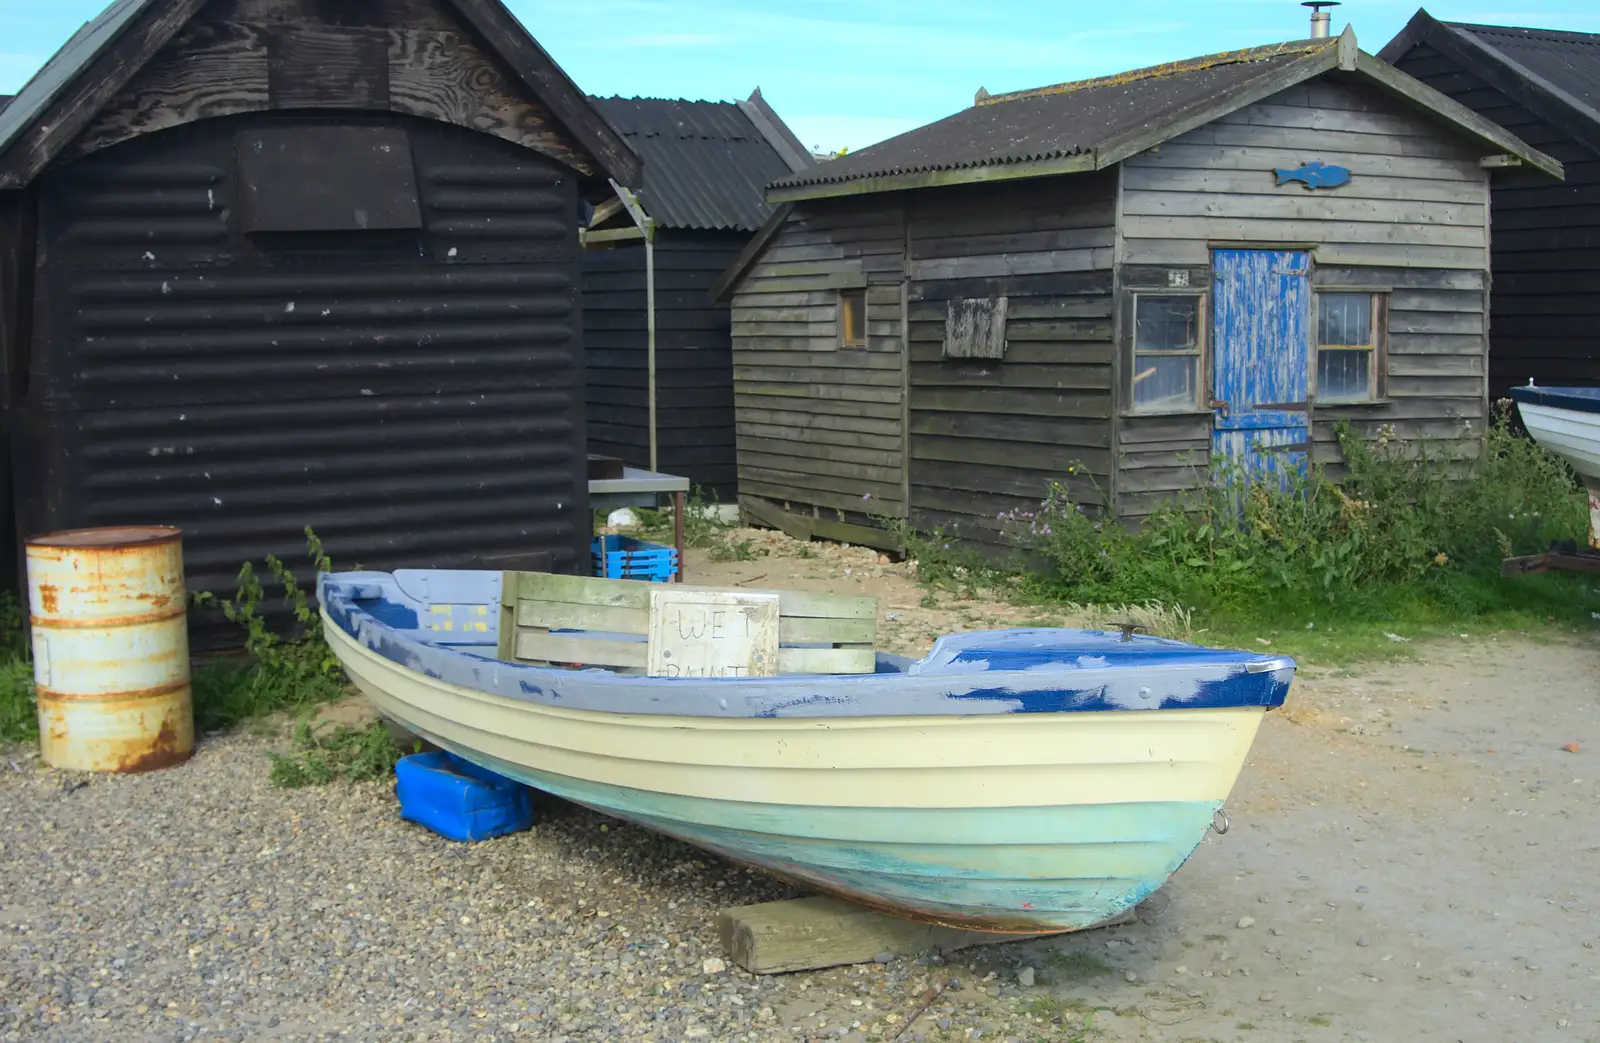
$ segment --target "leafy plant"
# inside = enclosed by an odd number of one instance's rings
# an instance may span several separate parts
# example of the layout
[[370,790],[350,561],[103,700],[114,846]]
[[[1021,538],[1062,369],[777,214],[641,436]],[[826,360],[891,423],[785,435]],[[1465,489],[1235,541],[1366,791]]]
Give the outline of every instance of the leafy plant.
[[284,788],[301,788],[314,785],[323,785],[338,779],[354,782],[381,779],[390,774],[403,751],[383,722],[375,721],[360,729],[343,725],[318,731],[309,715],[304,715],[294,726],[289,753],[270,752],[271,767],[269,777],[274,785]]
[[[270,626],[264,609],[268,596],[252,563],[241,565],[234,597],[222,602],[209,592],[196,592],[192,598],[197,607],[220,606],[226,618],[244,630],[245,661],[218,660],[194,672],[193,685],[196,725],[202,732],[223,729],[245,720],[285,709],[328,701],[344,695],[347,683],[337,660],[322,633],[316,610],[309,595],[282,561],[270,554],[265,559],[266,570],[281,590],[281,602],[292,613],[296,631],[285,637]],[[332,571],[332,563],[317,535],[307,526],[308,557],[317,573]]]
[[37,739],[38,725],[31,654],[27,646],[21,604],[10,593],[0,593],[0,742],[29,742]]
[[1196,612],[1209,628],[1226,621],[1253,627],[1297,616],[1314,630],[1317,619],[1443,619],[1505,611],[1534,611],[1575,620],[1585,618],[1595,598],[1586,586],[1576,597],[1572,577],[1547,576],[1501,579],[1498,568],[1505,555],[1542,551],[1553,541],[1583,539],[1588,524],[1585,500],[1564,463],[1512,429],[1502,408],[1483,442],[1403,444],[1388,429],[1364,439],[1342,422],[1336,430],[1345,466],[1337,479],[1316,464],[1267,478],[1219,469],[1205,489],[1161,506],[1136,529],[1111,519],[1096,505],[1106,498],[1073,468],[1073,487],[1057,483],[1035,509],[1006,512],[997,519],[1015,553],[1004,565],[980,561],[942,534],[904,534],[921,580],[943,586],[983,583],[1042,601],[1088,606],[1135,605],[1173,627],[1192,631]]

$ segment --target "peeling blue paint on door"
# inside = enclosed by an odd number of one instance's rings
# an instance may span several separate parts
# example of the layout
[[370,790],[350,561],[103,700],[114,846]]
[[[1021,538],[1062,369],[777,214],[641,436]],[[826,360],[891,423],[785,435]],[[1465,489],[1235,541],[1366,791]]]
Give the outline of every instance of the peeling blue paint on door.
[[[1215,418],[1213,440],[1213,461],[1225,467],[1242,467],[1252,480],[1282,473],[1282,466],[1304,467],[1305,453],[1270,449],[1306,442],[1309,416],[1307,412],[1310,305],[1309,253],[1300,251],[1218,249],[1214,251],[1213,336]],[[1260,408],[1264,405],[1299,405],[1299,410]]]

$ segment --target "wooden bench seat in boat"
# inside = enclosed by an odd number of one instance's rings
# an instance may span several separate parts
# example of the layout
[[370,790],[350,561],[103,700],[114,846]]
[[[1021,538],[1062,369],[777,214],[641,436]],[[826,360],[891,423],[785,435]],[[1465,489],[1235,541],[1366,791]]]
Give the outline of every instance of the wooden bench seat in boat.
[[[647,668],[651,591],[665,589],[663,584],[528,572],[505,572],[501,587],[501,613],[497,657],[505,661],[594,666],[641,673]],[[858,674],[875,672],[876,598],[786,590],[729,589],[672,584],[671,591],[776,595],[779,599],[778,672],[782,674]]]

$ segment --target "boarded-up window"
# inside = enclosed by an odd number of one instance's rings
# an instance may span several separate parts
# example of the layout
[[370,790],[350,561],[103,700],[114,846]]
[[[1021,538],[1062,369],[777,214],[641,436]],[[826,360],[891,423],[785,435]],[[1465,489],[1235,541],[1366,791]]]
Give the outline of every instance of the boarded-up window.
[[949,301],[943,351],[945,358],[1002,359],[1005,353],[1005,333],[1007,297],[959,299]]
[[840,346],[846,348],[863,348],[867,347],[866,294],[865,289],[844,289],[839,292],[838,320],[839,342]]

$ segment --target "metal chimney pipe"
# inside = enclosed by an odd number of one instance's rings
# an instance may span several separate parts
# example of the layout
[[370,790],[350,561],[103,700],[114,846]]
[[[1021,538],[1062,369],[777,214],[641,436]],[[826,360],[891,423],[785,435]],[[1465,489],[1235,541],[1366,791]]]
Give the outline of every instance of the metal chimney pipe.
[[1331,15],[1323,9],[1341,5],[1339,0],[1306,0],[1300,5],[1312,9],[1310,39],[1327,39],[1330,35]]

